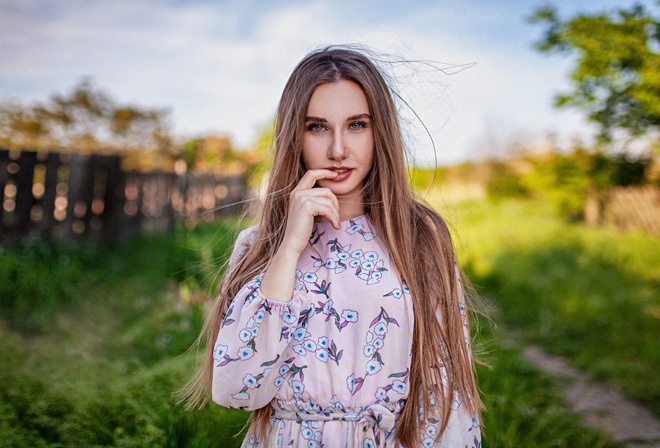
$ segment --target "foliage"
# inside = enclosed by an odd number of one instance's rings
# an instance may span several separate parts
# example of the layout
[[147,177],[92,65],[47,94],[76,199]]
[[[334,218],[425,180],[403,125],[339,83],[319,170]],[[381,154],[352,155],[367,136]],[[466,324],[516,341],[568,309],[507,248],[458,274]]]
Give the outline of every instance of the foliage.
[[609,154],[584,148],[577,146],[569,153],[554,152],[538,153],[523,153],[512,159],[484,162],[489,168],[486,184],[489,198],[493,200],[502,200],[508,198],[541,198],[553,204],[561,216],[571,221],[582,220],[585,201],[589,195],[596,195],[614,187],[640,185],[652,182],[650,178],[652,159],[643,157],[634,158],[621,154]]
[[657,380],[657,373],[660,369],[660,353],[657,349],[657,336],[660,332],[660,272],[657,268],[657,238],[641,233],[623,234],[612,229],[597,229],[568,224],[554,217],[549,206],[540,202],[518,200],[492,204],[463,204],[454,213],[456,226],[460,231],[461,257],[472,280],[497,301],[503,323],[525,330],[527,337],[554,352],[567,356],[579,367],[588,371],[596,378],[614,384],[660,415],[660,384]]
[[[227,447],[232,435],[240,429],[247,416],[243,413],[212,407],[190,414],[176,406],[172,392],[186,381],[194,368],[195,358],[192,354],[182,356],[198,335],[203,317],[202,300],[191,301],[178,284],[197,291],[214,289],[217,276],[208,273],[219,270],[237,231],[236,222],[228,221],[201,230],[179,229],[174,238],[162,235],[144,237],[111,249],[92,247],[84,250],[38,243],[4,250],[2,261],[11,258],[14,262],[0,266],[5,291],[17,293],[21,308],[11,315],[2,312],[4,325],[0,325],[0,354],[5,360],[0,367],[0,437],[8,447],[48,446]],[[40,295],[32,296],[27,289],[17,289],[16,280],[23,278],[37,284]],[[22,325],[25,313],[45,317],[35,327]],[[64,270],[54,261],[67,257],[73,273]],[[4,275],[17,264],[22,277]],[[51,263],[53,270],[40,269],[31,276],[29,270]]]
[[[52,321],[37,336],[15,331],[13,321],[3,313],[6,325],[0,326],[0,438],[6,447],[77,446],[104,447],[239,447],[242,437],[234,437],[244,423],[248,414],[211,405],[201,411],[185,412],[176,405],[171,393],[189,378],[195,363],[194,354],[183,354],[199,332],[204,307],[200,300],[192,300],[196,293],[216,289],[217,274],[238,230],[236,222],[227,221],[200,226],[192,230],[178,229],[173,237],[152,235],[112,249],[92,248],[83,251],[61,247],[50,249],[41,245],[5,250],[2,258],[16,253],[27,270],[40,262],[66,256],[78,272],[61,279],[70,282],[70,289],[52,294],[58,305],[48,308]],[[495,346],[488,360],[496,370],[480,370],[479,377],[489,410],[486,416],[485,445],[490,446],[581,446],[610,447],[605,438],[579,426],[577,419],[566,411],[552,383],[525,364],[516,352]],[[55,263],[51,272],[42,271],[32,281],[40,283],[57,283],[62,270]],[[45,302],[21,295],[34,309],[43,306]],[[52,249],[58,256],[41,253]]]
[[172,145],[166,110],[148,109],[128,104],[117,103],[106,93],[96,88],[90,79],[82,79],[68,95],[53,94],[48,102],[25,105],[16,102],[6,101],[0,103],[0,145],[14,149],[29,148],[34,150],[60,148],[87,152],[112,149],[119,150],[138,149],[162,150]]
[[599,124],[601,129],[600,137],[607,141],[615,130],[623,130],[636,137],[646,132],[660,129],[660,55],[658,51],[660,43],[660,19],[642,6],[638,5],[608,13],[590,15],[582,14],[561,21],[554,7],[546,5],[538,8],[530,18],[531,23],[541,23],[546,27],[543,38],[536,45],[538,50],[545,53],[558,52],[577,52],[578,60],[571,74],[574,90],[569,93],[558,95],[555,104],[559,107],[569,106],[584,110],[590,120]]
[[486,359],[491,367],[477,367],[477,377],[486,409],[484,416],[483,447],[549,447],[553,446],[614,448],[615,445],[602,434],[578,425],[579,417],[567,411],[564,402],[559,396],[557,386],[550,378],[531,367],[517,350],[497,345],[491,347],[491,355]]

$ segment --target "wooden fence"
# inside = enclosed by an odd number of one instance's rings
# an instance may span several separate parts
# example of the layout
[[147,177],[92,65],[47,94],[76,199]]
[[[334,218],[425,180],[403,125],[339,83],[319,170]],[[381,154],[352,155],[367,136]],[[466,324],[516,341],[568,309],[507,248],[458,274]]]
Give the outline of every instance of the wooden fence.
[[74,242],[83,242],[92,240],[110,243],[150,230],[171,231],[181,220],[191,224],[238,212],[247,193],[240,176],[224,176],[191,174],[123,172],[121,168],[121,158],[116,155],[87,155],[49,152],[51,153],[0,150],[0,197],[4,203],[0,215],[0,236],[11,241],[26,237],[61,238]]
[[660,234],[660,189],[652,186],[645,186],[641,187],[620,187],[611,190],[605,200],[605,205],[603,213],[603,221],[621,228],[628,230],[640,228],[651,234]]

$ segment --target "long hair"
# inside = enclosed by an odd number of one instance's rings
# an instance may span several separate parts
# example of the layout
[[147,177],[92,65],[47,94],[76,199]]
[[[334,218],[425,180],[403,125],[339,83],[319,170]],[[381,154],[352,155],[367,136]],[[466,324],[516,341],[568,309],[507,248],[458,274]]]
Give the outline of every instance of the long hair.
[[[374,138],[374,162],[363,189],[364,211],[378,231],[399,273],[410,289],[413,305],[414,327],[409,396],[397,426],[396,438],[406,446],[414,446],[418,441],[420,408],[429,416],[432,401],[442,410],[442,430],[449,419],[454,391],[460,394],[468,410],[477,417],[482,407],[473,373],[469,339],[464,327],[465,317],[461,312],[463,298],[457,275],[453,244],[446,223],[436,212],[417,199],[410,185],[404,159],[404,147],[393,93],[380,70],[364,51],[343,47],[328,47],[310,53],[294,69],[284,89],[277,112],[275,130],[275,150],[272,170],[261,212],[255,240],[245,254],[226,275],[218,297],[206,321],[200,339],[206,342],[205,358],[196,375],[183,392],[188,407],[203,406],[208,400],[211,388],[213,361],[213,346],[223,317],[233,297],[256,275],[265,271],[283,239],[287,218],[290,194],[305,172],[302,157],[302,145],[307,108],[314,90],[321,84],[349,80],[360,86],[366,97],[372,119]],[[253,412],[250,430],[266,433],[271,409],[269,405]],[[443,387],[443,375],[446,375],[447,387]]]

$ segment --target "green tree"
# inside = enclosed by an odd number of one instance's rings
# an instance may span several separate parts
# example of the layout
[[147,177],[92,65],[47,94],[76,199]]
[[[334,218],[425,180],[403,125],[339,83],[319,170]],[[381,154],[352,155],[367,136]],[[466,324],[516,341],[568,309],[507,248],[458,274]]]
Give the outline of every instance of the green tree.
[[636,137],[660,129],[660,29],[660,20],[641,5],[600,14],[579,14],[569,19],[561,20],[555,7],[547,5],[538,8],[530,18],[530,22],[546,25],[543,37],[536,44],[536,48],[543,53],[573,53],[577,55],[577,60],[571,74],[574,91],[556,96],[554,104],[558,107],[575,107],[586,112],[589,119],[600,126],[600,137],[603,142],[611,141],[613,131],[624,131],[629,137]]
[[104,149],[134,150],[139,149],[161,150],[169,147],[172,143],[168,120],[168,111],[159,109],[147,109],[136,106],[117,103],[106,93],[95,87],[90,79],[82,79],[67,95],[53,94],[47,102],[25,105],[16,102],[4,101],[0,103],[0,145],[12,148],[45,149],[57,148],[74,150],[93,151]]

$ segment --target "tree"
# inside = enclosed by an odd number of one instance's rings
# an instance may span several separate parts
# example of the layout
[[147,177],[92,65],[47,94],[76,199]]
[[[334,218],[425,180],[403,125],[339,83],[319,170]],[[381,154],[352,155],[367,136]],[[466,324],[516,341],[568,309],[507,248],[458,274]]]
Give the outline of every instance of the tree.
[[603,142],[611,141],[614,131],[622,131],[630,137],[638,137],[650,131],[660,130],[660,41],[660,21],[642,6],[638,5],[608,13],[590,15],[582,14],[561,21],[554,6],[547,5],[538,8],[530,18],[530,22],[544,24],[546,28],[542,39],[536,43],[536,48],[543,53],[577,53],[577,61],[570,76],[575,89],[571,92],[555,96],[556,107],[575,107],[585,111],[589,119],[600,126],[600,137]]
[[16,102],[5,101],[0,104],[0,145],[11,148],[80,150],[89,152],[103,150],[161,150],[168,149],[172,143],[168,122],[168,111],[158,109],[145,109],[132,105],[118,104],[106,93],[94,87],[90,79],[82,79],[68,95],[55,94],[44,104],[23,105]]

